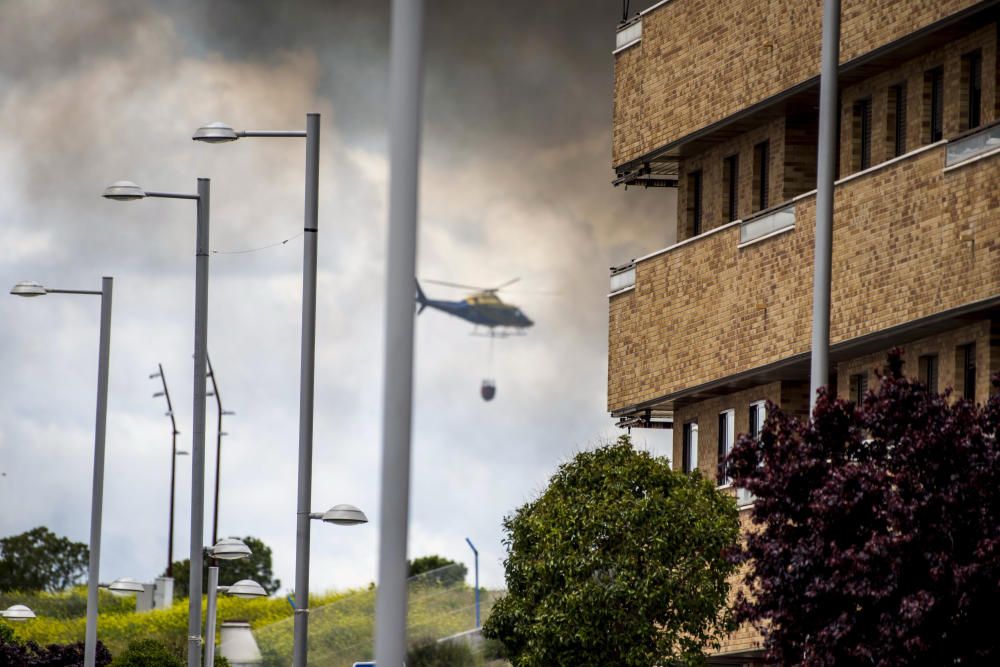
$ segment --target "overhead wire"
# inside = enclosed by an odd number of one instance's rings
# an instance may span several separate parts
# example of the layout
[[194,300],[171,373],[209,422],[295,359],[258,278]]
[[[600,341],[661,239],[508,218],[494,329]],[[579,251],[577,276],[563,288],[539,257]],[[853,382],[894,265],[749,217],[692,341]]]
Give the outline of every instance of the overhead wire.
[[212,249],[210,254],[246,254],[260,251],[284,245],[293,240],[303,235],[305,232],[301,232],[281,241],[268,244],[263,246],[238,250],[222,250]]

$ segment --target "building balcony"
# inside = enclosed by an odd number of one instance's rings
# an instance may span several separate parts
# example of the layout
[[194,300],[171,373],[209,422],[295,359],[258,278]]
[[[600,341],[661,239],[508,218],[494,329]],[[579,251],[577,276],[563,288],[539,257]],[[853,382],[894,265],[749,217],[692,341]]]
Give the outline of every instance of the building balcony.
[[[810,192],[749,218],[735,221],[613,269],[609,309],[609,411],[622,418],[672,411],[676,405],[758,383],[803,377],[807,373],[811,326],[815,193]],[[986,312],[995,313],[1000,303],[1000,191],[995,187],[1000,170],[1000,134],[995,125],[947,142],[937,142],[838,181],[835,188],[831,309],[832,361],[843,355],[871,353],[891,342],[913,340]]]

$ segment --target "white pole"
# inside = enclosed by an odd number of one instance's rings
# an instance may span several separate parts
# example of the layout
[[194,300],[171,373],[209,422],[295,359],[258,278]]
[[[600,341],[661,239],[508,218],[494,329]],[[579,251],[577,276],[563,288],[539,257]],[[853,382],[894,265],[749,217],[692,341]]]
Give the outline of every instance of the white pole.
[[383,382],[383,439],[380,514],[380,535],[375,644],[376,663],[382,667],[400,667],[405,659],[407,603],[406,567],[410,470],[415,276],[423,57],[423,0],[392,0],[389,104],[390,130],[389,222],[387,264],[385,362]]
[[819,140],[817,164],[817,183],[814,267],[810,386],[810,412],[815,408],[818,390],[829,383],[830,312],[832,247],[833,205],[837,142],[839,38],[840,34],[840,0],[824,0],[824,6],[820,90]]

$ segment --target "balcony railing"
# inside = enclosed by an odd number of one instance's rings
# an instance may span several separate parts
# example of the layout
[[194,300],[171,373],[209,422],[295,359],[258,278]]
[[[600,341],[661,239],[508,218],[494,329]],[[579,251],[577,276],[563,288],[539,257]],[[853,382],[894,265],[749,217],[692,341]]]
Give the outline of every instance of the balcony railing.
[[631,21],[620,26],[616,33],[615,52],[619,51],[640,41],[642,36],[642,21],[641,17],[637,17]]
[[992,125],[951,141],[947,144],[946,159],[946,166],[951,166],[990,152],[1000,149],[1000,121]]
[[610,286],[610,293],[614,294],[625,290],[634,287],[636,280],[636,265],[634,260],[628,263],[615,267],[611,267]]
[[740,244],[745,243],[771,234],[784,229],[794,227],[795,221],[795,208],[793,203],[783,207],[743,221],[740,226]]

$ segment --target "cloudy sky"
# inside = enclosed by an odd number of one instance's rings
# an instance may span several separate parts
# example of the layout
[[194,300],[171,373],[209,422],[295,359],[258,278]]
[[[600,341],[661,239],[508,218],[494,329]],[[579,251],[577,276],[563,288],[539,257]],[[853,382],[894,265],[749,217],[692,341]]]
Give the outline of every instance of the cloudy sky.
[[[153,372],[164,364],[185,449],[190,449],[194,203],[157,199],[127,204],[102,200],[98,194],[111,180],[132,179],[150,190],[194,192],[196,176],[213,179],[209,349],[228,410],[223,455],[220,533],[258,536],[272,546],[283,589],[293,583],[302,243],[303,143],[299,140],[245,140],[221,146],[198,145],[188,138],[201,123],[222,119],[241,129],[301,129],[308,110],[322,113],[314,510],[347,501],[365,509],[374,523],[353,529],[314,526],[311,585],[315,591],[363,585],[375,579],[382,382],[382,360],[386,209],[388,2],[277,2],[117,0],[8,0],[0,4],[0,272],[7,285],[26,278],[59,288],[99,289],[102,274],[115,277],[102,576],[151,579],[165,568],[170,452],[169,423]],[[497,341],[491,369],[488,340],[470,336],[471,326],[433,311],[418,318],[410,554],[438,553],[471,564],[466,535],[480,547],[483,584],[503,586],[501,518],[539,492],[559,462],[618,433],[606,413],[607,266],[666,245],[674,213],[672,192],[613,189],[610,156],[614,29],[622,8],[617,0],[472,2],[433,0],[428,4],[419,276],[487,286],[521,276],[519,288],[556,295],[505,293],[537,323],[526,337]],[[94,297],[52,295],[39,300],[0,298],[0,536],[42,525],[82,542],[88,539],[99,303]],[[178,473],[175,559],[187,555],[191,458],[181,458]],[[480,381],[495,375],[499,394],[489,405],[479,398]],[[207,472],[206,542],[210,539],[214,451]],[[665,453],[663,440],[638,433],[639,443]],[[209,403],[208,442],[214,445],[214,404]],[[258,252],[232,253],[290,239],[286,244]],[[428,287],[433,297],[459,298],[462,294]]]

